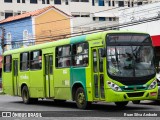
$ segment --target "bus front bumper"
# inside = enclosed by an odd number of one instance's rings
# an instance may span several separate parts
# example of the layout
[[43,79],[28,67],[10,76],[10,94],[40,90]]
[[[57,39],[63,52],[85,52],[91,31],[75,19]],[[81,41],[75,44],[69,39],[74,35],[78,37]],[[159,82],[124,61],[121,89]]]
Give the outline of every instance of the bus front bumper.
[[140,91],[124,92],[120,92],[114,91],[111,89],[106,89],[106,101],[109,102],[116,102],[127,101],[142,100],[157,100],[158,92],[158,88],[154,88],[156,89],[148,90]]

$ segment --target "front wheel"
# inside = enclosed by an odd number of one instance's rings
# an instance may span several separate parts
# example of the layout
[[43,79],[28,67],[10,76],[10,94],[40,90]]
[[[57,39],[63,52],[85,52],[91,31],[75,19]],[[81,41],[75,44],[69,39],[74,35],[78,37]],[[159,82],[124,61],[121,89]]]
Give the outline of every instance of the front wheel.
[[125,107],[128,103],[128,101],[123,101],[125,102],[115,102],[116,106],[119,107]]
[[76,91],[75,97],[76,103],[78,108],[82,109],[86,109],[91,103],[92,102],[87,102],[86,100],[86,96],[83,88],[81,87],[79,87]]

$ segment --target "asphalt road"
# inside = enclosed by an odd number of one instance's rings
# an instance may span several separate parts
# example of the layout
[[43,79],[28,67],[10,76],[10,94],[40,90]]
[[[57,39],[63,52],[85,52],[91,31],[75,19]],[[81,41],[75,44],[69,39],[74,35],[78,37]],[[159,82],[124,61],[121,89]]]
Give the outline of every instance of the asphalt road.
[[[158,103],[154,101],[141,101],[141,103],[137,105],[130,102],[129,103],[126,107],[122,108],[120,108],[116,107],[114,103],[94,103],[89,109],[85,110],[81,110],[77,108],[75,102],[69,101],[62,103],[57,104],[52,100],[39,100],[38,103],[26,105],[27,104],[23,104],[22,99],[19,97],[15,97],[7,95],[0,95],[0,116],[4,116],[7,114],[4,112],[11,112],[12,118],[7,117],[7,119],[13,119],[17,120],[22,119],[28,119],[27,117],[31,117],[29,119],[33,119],[38,120],[42,119],[42,120],[46,119],[46,120],[50,119],[63,120],[69,119],[68,120],[82,119],[89,120],[92,116],[92,119],[98,120],[100,119],[111,120],[109,119],[118,120],[123,120],[127,119],[134,120],[136,119],[139,120],[140,118],[145,120],[148,119],[156,119],[160,119],[160,103]],[[2,119],[6,120],[6,117],[0,117],[0,120]],[[42,118],[34,118],[37,117],[41,117],[42,115]]]

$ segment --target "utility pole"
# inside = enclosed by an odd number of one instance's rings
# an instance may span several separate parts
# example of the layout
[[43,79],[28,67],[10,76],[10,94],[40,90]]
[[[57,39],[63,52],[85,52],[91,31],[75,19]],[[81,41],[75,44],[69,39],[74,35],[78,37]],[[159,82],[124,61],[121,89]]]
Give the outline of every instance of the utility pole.
[[1,34],[2,34],[1,37],[1,41],[2,53],[4,52],[4,47],[5,47],[4,43],[5,37],[5,31],[4,27],[0,27],[1,31],[2,31]]

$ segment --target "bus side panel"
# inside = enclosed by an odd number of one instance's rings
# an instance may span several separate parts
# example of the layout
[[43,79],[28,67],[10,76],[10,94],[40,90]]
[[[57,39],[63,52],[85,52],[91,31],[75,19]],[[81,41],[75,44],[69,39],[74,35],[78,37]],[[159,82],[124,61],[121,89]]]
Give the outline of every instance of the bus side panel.
[[2,80],[3,84],[2,82],[3,88],[3,92],[9,94],[10,95],[14,95],[13,90],[13,83],[12,76],[12,72],[8,73],[4,73],[3,71],[2,78]]
[[71,101],[71,96],[70,81],[70,68],[57,68],[59,69],[55,69],[54,72],[54,77],[55,93],[55,99],[61,99],[68,100],[70,99]]
[[45,91],[44,88],[44,79],[43,81],[44,77],[43,74],[43,70],[37,70],[33,71],[35,70],[30,70],[30,88],[29,86],[30,93],[30,97],[36,98],[39,97],[40,99],[40,97],[44,98],[45,97],[44,92]]
[[71,68],[71,74],[72,78],[71,79],[71,86],[72,86],[76,83],[81,83],[81,84],[83,87],[86,94],[86,100],[88,100],[86,86],[86,71],[85,67],[79,67],[75,68],[77,67],[73,68],[75,67]]

